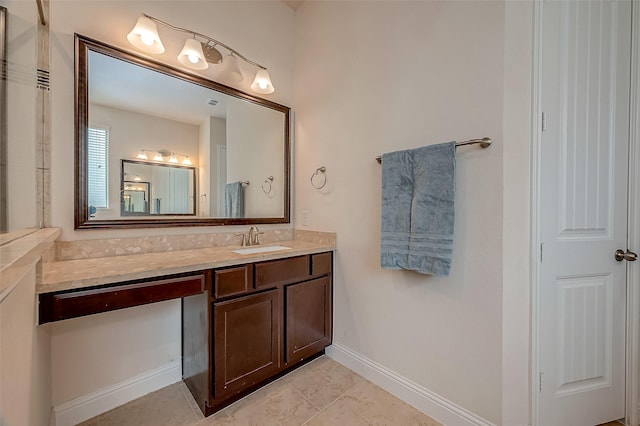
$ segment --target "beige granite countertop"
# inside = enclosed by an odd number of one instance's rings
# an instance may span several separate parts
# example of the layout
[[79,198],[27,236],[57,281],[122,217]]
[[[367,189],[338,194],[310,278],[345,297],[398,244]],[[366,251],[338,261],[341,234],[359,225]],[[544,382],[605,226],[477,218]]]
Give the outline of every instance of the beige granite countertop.
[[282,245],[292,249],[248,255],[237,254],[231,251],[247,247],[232,246],[216,247],[107,257],[49,262],[42,265],[42,280],[35,291],[39,294],[139,279],[159,277],[166,275],[222,267],[246,263],[270,260],[335,250],[335,241],[322,241],[314,242],[298,239],[261,245],[265,247],[272,245]]

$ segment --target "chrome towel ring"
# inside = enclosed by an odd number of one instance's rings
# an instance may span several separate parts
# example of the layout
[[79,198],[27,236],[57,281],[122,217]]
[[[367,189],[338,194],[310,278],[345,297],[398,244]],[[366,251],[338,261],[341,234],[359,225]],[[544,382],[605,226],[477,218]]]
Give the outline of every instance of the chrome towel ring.
[[[272,185],[274,178],[273,176],[268,176],[264,181],[264,182],[262,185],[262,189],[265,194],[270,194],[272,190]],[[265,184],[268,184],[268,189],[265,189]]]
[[[326,184],[326,177],[325,173],[326,171],[326,167],[324,166],[320,166],[322,167],[317,168],[315,172],[312,175],[310,180],[313,187],[317,189],[323,189]],[[318,185],[314,182],[314,178],[322,173],[322,178],[323,176],[322,184]]]

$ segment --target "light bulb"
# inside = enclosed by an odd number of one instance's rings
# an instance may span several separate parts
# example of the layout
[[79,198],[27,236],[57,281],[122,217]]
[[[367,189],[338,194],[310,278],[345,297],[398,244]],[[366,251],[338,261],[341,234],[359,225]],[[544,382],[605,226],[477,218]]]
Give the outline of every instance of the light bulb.
[[266,69],[260,69],[256,74],[255,78],[251,86],[252,90],[258,93],[269,94],[274,92],[274,88],[271,82],[270,77]]
[[200,59],[197,55],[193,54],[188,54],[187,56],[189,61],[194,64],[197,64],[200,60]]
[[137,48],[149,53],[159,54],[164,53],[165,49],[159,36],[155,22],[147,16],[140,16],[135,26],[127,36],[128,41]]
[[169,159],[169,162],[172,163],[178,163],[178,161],[176,155],[173,153],[172,153]]
[[189,157],[190,156],[186,156],[182,163],[184,165],[192,165],[192,163]]
[[144,150],[141,150],[139,154],[138,154],[136,158],[143,160],[148,160],[148,158]]
[[154,39],[153,35],[148,33],[144,33],[140,35],[140,37],[141,41],[147,46],[152,46],[155,40]]
[[164,160],[163,156],[159,153],[156,153],[156,154],[153,159],[155,161],[164,161]]
[[208,68],[208,64],[205,58],[202,48],[202,44],[193,38],[186,40],[184,46],[177,59],[184,66],[192,69],[203,70]]

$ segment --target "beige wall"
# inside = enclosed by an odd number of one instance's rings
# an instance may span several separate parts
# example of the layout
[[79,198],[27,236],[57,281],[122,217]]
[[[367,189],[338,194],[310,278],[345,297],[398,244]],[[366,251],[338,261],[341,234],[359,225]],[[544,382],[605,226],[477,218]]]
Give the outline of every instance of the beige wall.
[[[334,340],[491,422],[500,423],[502,415],[503,173],[503,98],[505,15],[503,2],[456,1],[452,2],[307,2],[298,9],[296,20],[296,191],[296,223],[301,223],[302,211],[309,211],[309,228],[338,232],[335,280]],[[488,149],[458,149],[455,239],[452,271],[448,278],[437,278],[409,272],[380,270],[380,166],[373,158],[382,153],[435,143],[489,136],[495,143]],[[319,192],[311,187],[307,179],[319,165],[327,166],[328,189]]]
[[[70,162],[74,154],[73,100],[74,92],[74,47],[73,34],[78,33],[129,50],[135,50],[125,38],[142,12],[181,26],[212,36],[233,47],[249,58],[268,67],[277,92],[264,97],[289,106],[293,100],[293,59],[295,38],[293,32],[294,12],[279,0],[253,1],[242,1],[224,0],[211,2],[199,1],[113,1],[109,0],[87,1],[52,0],[51,13],[52,137],[52,225],[63,228],[62,240],[92,239],[165,234],[184,234],[195,233],[193,228],[184,227],[160,230],[156,229],[81,231],[73,231],[73,169]],[[165,31],[163,39],[167,52],[161,56],[150,55],[157,59],[182,69],[176,57],[185,38]],[[222,82],[250,93],[251,78],[247,78],[240,83]],[[196,232],[221,232],[220,227],[198,227]],[[210,76],[215,72],[211,66],[203,75]]]
[[32,4],[22,1],[9,1],[1,0],[0,5],[8,9],[7,24],[7,68],[8,72],[7,87],[7,137],[8,141],[7,154],[8,163],[7,172],[7,218],[8,232],[38,225],[36,195],[37,191],[36,174],[36,89],[35,84],[36,62],[36,42],[37,38],[36,17]]
[[44,426],[49,424],[51,408],[51,340],[47,327],[36,327],[37,321],[35,288],[36,284],[36,269],[33,267],[5,299],[0,302],[0,425]]

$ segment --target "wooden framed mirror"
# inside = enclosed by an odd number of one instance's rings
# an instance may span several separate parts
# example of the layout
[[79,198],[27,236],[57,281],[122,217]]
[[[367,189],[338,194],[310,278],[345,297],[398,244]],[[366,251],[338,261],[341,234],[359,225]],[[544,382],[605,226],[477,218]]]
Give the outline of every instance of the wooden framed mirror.
[[[75,123],[75,229],[196,226],[285,223],[290,222],[290,108],[243,92],[205,78],[76,34],[75,71],[76,108]],[[129,211],[123,207],[124,181],[134,181],[123,176],[118,169],[125,160],[132,164],[140,158],[158,165],[193,164],[194,178],[191,199],[193,210],[186,213],[153,214],[155,203],[153,193],[155,185],[151,181],[146,208],[133,204]],[[227,217],[225,213],[225,190],[243,182],[243,199],[244,211],[241,217]],[[268,195],[260,188],[266,178],[272,176],[272,190]],[[141,193],[133,195],[140,201]]]
[[7,155],[8,145],[7,126],[8,122],[7,117],[7,84],[6,35],[6,19],[7,11],[5,7],[0,6],[0,103],[0,234],[8,231],[7,214],[8,197],[7,176],[8,162]]

